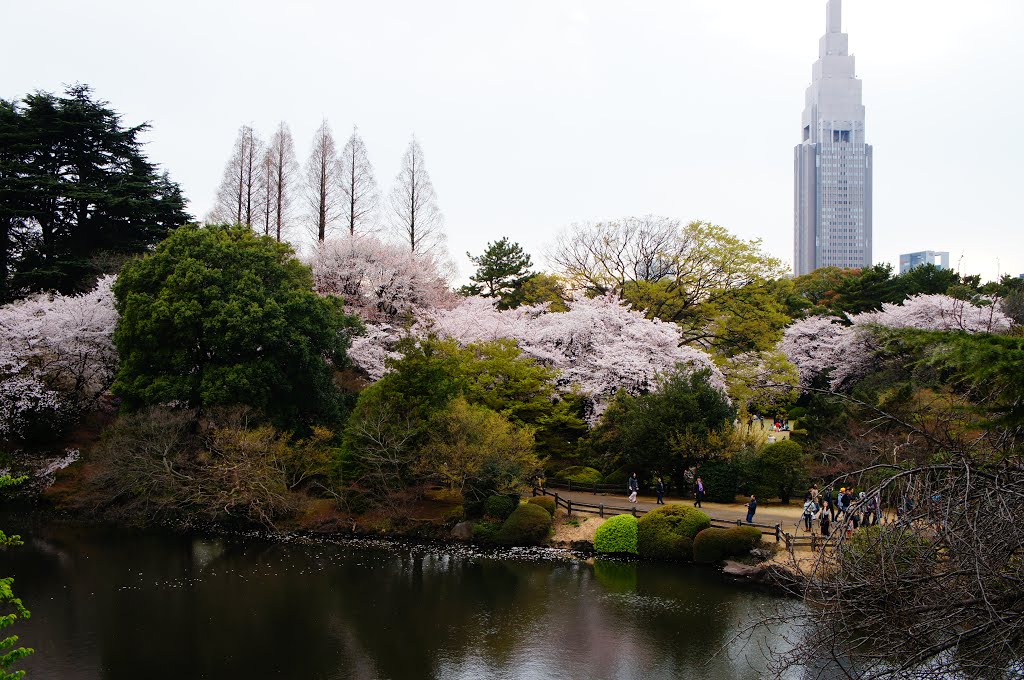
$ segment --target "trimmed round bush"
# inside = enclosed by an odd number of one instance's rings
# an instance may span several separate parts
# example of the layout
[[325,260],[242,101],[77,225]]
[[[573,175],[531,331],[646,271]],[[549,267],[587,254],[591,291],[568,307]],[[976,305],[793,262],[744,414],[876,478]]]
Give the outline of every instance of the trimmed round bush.
[[530,497],[527,502],[541,507],[544,509],[553,517],[556,509],[556,503],[554,498],[547,496]]
[[626,488],[630,474],[630,472],[623,468],[614,471],[608,474],[604,479],[604,483],[609,484],[618,485],[624,488]]
[[590,467],[580,466],[572,466],[563,469],[557,473],[556,478],[558,480],[584,484],[597,484],[601,483],[603,478],[600,472],[596,469]]
[[745,555],[760,544],[762,539],[760,531],[753,527],[734,527],[729,529],[709,528],[702,531],[696,536],[693,542],[693,553],[695,561],[701,563],[715,563],[727,558]]
[[487,498],[484,505],[484,511],[486,515],[504,520],[510,516],[519,504],[518,498],[513,499],[508,496],[500,496],[494,495]]
[[599,526],[596,532],[594,541],[595,551],[599,553],[622,553],[637,554],[638,522],[636,518],[631,515],[617,515],[609,519]]
[[509,545],[538,545],[548,538],[552,522],[552,517],[545,509],[538,505],[526,503],[521,505],[512,512],[502,525],[497,535],[497,542]]
[[693,560],[692,540],[700,532],[710,526],[710,518],[699,509],[679,504],[670,504],[647,513],[639,519],[637,547],[640,555],[646,558],[664,560]]

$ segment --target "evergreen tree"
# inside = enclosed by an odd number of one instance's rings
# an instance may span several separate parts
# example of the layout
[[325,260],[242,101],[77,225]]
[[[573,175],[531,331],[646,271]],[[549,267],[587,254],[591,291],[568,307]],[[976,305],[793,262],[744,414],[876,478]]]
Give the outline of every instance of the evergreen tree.
[[165,237],[174,228],[189,220],[180,188],[144,156],[139,135],[149,127],[145,124],[125,128],[118,113],[105,102],[96,99],[88,85],[70,86],[62,97],[43,92],[28,95],[20,102],[0,102],[0,303],[37,290],[57,290],[66,294],[90,289],[98,275],[115,267],[128,255],[144,251]]
[[474,284],[462,287],[461,292],[465,295],[480,295],[484,297],[500,297],[499,308],[504,309],[516,307],[522,302],[520,293],[525,282],[534,275],[530,270],[532,263],[531,258],[518,243],[510,242],[506,236],[500,240],[489,244],[483,254],[479,256],[467,255],[477,268],[476,273],[469,278]]

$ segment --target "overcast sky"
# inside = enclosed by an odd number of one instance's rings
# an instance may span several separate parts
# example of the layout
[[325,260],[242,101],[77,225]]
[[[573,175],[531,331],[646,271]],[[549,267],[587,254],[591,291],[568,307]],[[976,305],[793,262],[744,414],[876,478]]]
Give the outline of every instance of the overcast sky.
[[[676,0],[619,2],[587,0],[312,2],[2,1],[5,30],[0,98],[16,98],[36,89],[58,91],[66,83],[87,82],[131,123],[151,121],[147,153],[183,185],[192,213],[201,217],[209,210],[237,128],[247,122],[268,136],[279,119],[290,123],[302,162],[321,118],[327,117],[341,143],[358,124],[383,192],[389,190],[411,133],[419,138],[446,220],[450,249],[464,276],[473,270],[464,256],[505,235],[520,243],[539,260],[556,232],[571,222],[649,213],[715,222],[746,238],[762,238],[770,252],[791,264],[793,232],[793,146],[798,142],[804,94],[825,22],[825,0]],[[1024,67],[1021,54],[1024,3],[1019,0],[845,0],[843,21],[864,87],[868,141],[875,146],[874,260],[897,263],[900,252],[947,249],[963,273],[1024,274]]]

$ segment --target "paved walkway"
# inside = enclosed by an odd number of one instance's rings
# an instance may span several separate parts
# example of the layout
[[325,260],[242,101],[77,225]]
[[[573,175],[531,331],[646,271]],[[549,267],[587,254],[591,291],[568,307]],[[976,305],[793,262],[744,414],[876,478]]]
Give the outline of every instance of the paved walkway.
[[[759,504],[754,519],[754,523],[770,525],[781,523],[783,530],[792,532],[802,513],[802,505],[794,502],[789,505],[771,504]],[[630,507],[626,494],[595,493],[551,488],[549,492],[558,494],[562,498],[589,504],[602,504],[619,507]],[[712,518],[727,521],[744,520],[746,516],[745,504],[729,504],[715,503],[704,501],[701,509]],[[643,510],[650,510],[658,507],[654,496],[638,496],[637,507]],[[666,504],[676,503],[693,505],[693,500],[665,497]]]

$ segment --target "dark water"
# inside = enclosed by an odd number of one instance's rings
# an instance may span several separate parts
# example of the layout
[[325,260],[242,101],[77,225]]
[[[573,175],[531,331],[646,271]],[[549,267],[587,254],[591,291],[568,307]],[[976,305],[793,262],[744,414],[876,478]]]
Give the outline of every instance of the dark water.
[[250,537],[183,536],[73,527],[30,516],[3,515],[0,526],[21,533],[26,545],[0,552],[0,574],[16,576],[15,590],[32,612],[32,619],[11,629],[37,653],[17,666],[29,670],[28,678],[106,679],[411,678],[666,678],[738,679],[762,677],[762,646],[782,645],[781,638],[760,639],[719,652],[735,633],[757,617],[760,608],[797,605],[730,585],[711,569],[651,564],[599,563],[592,565],[558,556],[525,553],[502,557],[447,547],[412,546],[371,541],[271,541]]

